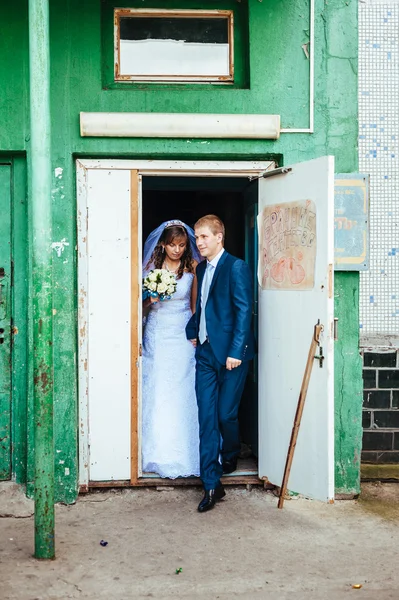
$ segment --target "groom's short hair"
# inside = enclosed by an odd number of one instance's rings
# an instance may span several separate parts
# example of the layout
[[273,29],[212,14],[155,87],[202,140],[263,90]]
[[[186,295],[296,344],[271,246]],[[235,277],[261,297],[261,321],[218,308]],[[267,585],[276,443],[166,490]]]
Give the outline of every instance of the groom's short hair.
[[222,221],[217,215],[210,214],[201,218],[195,223],[194,228],[202,227],[207,226],[212,232],[215,235],[222,232],[223,238],[223,242],[225,238],[225,227]]

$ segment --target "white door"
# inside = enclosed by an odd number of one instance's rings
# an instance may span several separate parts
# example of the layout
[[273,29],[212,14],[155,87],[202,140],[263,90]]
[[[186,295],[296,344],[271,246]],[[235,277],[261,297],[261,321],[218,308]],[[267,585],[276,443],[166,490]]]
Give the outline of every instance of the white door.
[[334,498],[334,400],[333,377],[333,278],[334,245],[333,241],[334,157],[323,157],[318,159],[292,166],[290,172],[259,181],[259,339],[259,476],[268,478],[273,484],[281,485],[296,408],[314,327],[319,319],[324,328],[321,344],[325,358],[321,369],[315,358],[288,486],[290,490],[318,499],[327,501]]
[[87,331],[81,332],[87,342],[87,356],[85,364],[87,393],[89,437],[89,481],[127,480],[131,479],[131,459],[137,462],[136,449],[132,447],[131,438],[132,419],[131,408],[132,397],[137,397],[137,362],[138,284],[138,274],[137,171],[123,170],[88,170],[86,174],[87,198],[87,218],[85,222],[85,235],[80,248],[87,247],[85,271],[87,278],[87,293],[79,295],[87,305]]

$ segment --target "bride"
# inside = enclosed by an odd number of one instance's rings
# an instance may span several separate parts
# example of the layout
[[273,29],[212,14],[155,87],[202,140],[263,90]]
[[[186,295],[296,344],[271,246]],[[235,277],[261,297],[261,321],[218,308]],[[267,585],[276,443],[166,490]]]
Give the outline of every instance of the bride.
[[162,301],[150,297],[144,301],[143,308],[149,310],[146,320],[143,338],[142,421],[142,472],[151,472],[167,478],[199,476],[199,436],[198,413],[195,391],[195,349],[186,337],[185,327],[193,313],[196,301],[197,287],[195,268],[200,257],[195,242],[194,231],[181,221],[175,220],[163,223],[149,235],[144,246],[143,277],[153,268],[168,270],[176,276],[177,288],[171,299]]

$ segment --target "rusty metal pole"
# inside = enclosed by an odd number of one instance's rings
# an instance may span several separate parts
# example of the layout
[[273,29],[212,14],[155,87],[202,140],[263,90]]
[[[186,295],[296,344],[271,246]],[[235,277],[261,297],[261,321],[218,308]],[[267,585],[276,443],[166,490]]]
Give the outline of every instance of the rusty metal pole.
[[52,342],[52,259],[51,251],[52,233],[51,192],[51,139],[50,116],[50,63],[49,40],[49,0],[29,0],[29,47],[30,69],[30,128],[31,134],[30,163],[32,239],[32,278],[34,397],[35,457],[35,557],[41,559],[52,559],[55,555],[54,530],[54,458],[53,435],[53,365]]

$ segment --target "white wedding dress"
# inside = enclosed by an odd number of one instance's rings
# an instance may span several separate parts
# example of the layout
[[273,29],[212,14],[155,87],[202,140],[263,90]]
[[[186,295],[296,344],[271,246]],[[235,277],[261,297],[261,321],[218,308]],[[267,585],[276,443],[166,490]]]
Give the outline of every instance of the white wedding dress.
[[194,275],[190,273],[184,273],[181,279],[177,281],[177,289],[171,300],[152,304],[146,321],[143,339],[142,419],[142,472],[158,473],[161,477],[172,478],[199,475],[199,435],[198,414],[195,391],[195,349],[186,337],[185,327],[191,316],[191,292]]

